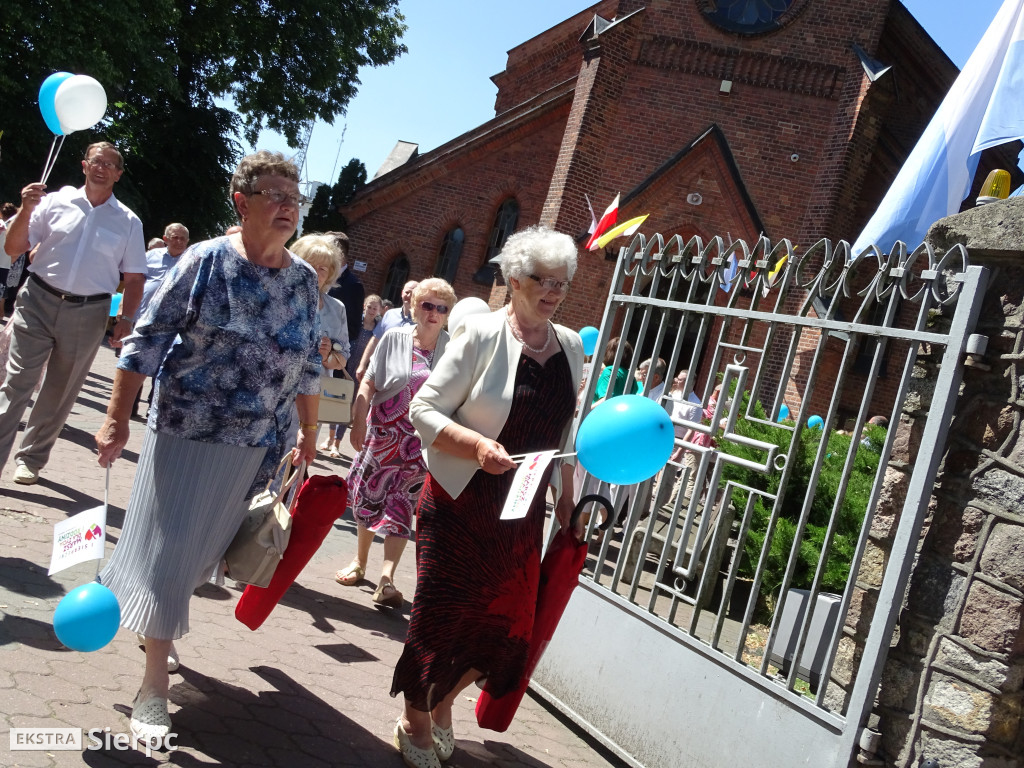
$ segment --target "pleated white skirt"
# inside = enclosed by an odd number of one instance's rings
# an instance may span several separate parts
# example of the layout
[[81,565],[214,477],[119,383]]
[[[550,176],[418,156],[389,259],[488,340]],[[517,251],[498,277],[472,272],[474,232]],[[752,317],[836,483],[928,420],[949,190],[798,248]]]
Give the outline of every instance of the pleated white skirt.
[[100,572],[99,581],[114,592],[120,605],[122,627],[158,639],[177,639],[189,631],[189,601],[194,589],[206,581],[236,533],[249,506],[247,495],[267,449],[193,441],[154,431],[147,427],[121,536],[106,567]]

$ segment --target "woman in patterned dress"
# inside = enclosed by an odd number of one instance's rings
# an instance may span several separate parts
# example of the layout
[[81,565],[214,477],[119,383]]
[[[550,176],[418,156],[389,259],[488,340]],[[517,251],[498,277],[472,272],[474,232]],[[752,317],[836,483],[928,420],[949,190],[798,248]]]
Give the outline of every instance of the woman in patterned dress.
[[348,478],[352,506],[358,527],[357,554],[351,564],[336,574],[335,581],[346,586],[353,586],[363,579],[374,534],[384,534],[384,559],[381,576],[372,599],[378,605],[400,607],[405,599],[394,583],[394,574],[412,530],[412,515],[426,471],[421,454],[420,441],[408,418],[409,403],[442,356],[448,337],[444,327],[448,312],[457,300],[452,287],[439,277],[419,282],[412,296],[412,314],[415,324],[391,329],[385,332],[371,358],[354,403],[350,437],[353,446],[358,452]]
[[118,596],[122,625],[144,637],[146,668],[130,719],[131,731],[140,741],[159,743],[170,729],[167,701],[169,667],[178,665],[172,642],[189,631],[188,604],[193,591],[221,560],[244,517],[253,494],[269,479],[283,454],[294,403],[301,418],[292,463],[314,460],[320,370],[317,277],[312,267],[293,257],[284,247],[296,228],[299,208],[298,169],[278,153],[262,151],[243,158],[231,181],[231,196],[242,222],[241,232],[194,245],[179,258],[152,299],[133,334],[124,340],[106,420],[96,435],[100,465],[110,466],[128,440],[132,401],[147,376],[157,377],[140,457],[120,539],[99,580]]
[[[472,682],[486,680],[485,689],[497,698],[515,689],[524,671],[536,605],[546,494],[538,492],[525,519],[498,520],[514,476],[512,455],[571,446],[570,428],[584,356],[579,334],[550,320],[565,297],[576,268],[576,246],[569,236],[535,226],[509,238],[498,259],[512,298],[508,306],[494,313],[468,317],[457,329],[443,359],[414,399],[409,413],[422,441],[428,472],[417,510],[417,589],[405,648],[394,673],[392,695],[403,694],[406,706],[395,727],[395,743],[408,766],[435,768],[453,752],[452,705],[459,693]],[[555,510],[559,525],[567,526],[573,509],[572,462],[552,461],[546,480],[557,488]]]

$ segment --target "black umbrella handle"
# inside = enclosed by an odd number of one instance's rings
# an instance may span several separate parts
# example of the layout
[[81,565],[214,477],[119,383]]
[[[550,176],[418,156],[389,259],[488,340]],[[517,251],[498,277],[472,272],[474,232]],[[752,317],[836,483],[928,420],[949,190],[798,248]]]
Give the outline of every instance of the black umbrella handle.
[[603,522],[598,526],[600,530],[606,530],[611,527],[615,519],[615,513],[611,502],[604,496],[600,494],[589,494],[580,498],[573,510],[570,521],[570,529],[574,529],[577,523],[579,517],[585,506],[591,503],[596,503],[602,505],[606,511]]

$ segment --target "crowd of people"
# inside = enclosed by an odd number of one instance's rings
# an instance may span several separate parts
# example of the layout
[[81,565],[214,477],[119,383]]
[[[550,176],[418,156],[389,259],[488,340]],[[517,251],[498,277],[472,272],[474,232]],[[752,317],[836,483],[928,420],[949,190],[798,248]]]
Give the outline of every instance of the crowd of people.
[[[146,379],[151,380],[144,436],[120,538],[98,579],[118,597],[122,626],[138,635],[146,656],[129,724],[137,740],[155,744],[171,731],[167,702],[170,675],[181,663],[173,642],[188,632],[192,591],[215,573],[254,496],[288,459],[297,466],[317,456],[321,377],[347,374],[358,385],[350,424],[327,424],[320,449],[337,457],[346,435],[357,454],[349,471],[350,504],[358,529],[356,557],[335,578],[348,587],[364,580],[374,536],[383,536],[383,562],[372,602],[397,609],[406,602],[394,579],[406,543],[416,536],[417,587],[405,649],[396,668],[391,693],[405,700],[394,728],[395,745],[410,766],[439,766],[454,750],[451,709],[460,691],[475,680],[496,697],[516,688],[523,673],[538,583],[546,495],[538,494],[525,519],[499,522],[500,507],[512,481],[516,454],[571,445],[570,427],[584,358],[578,333],[552,322],[576,269],[576,244],[567,236],[536,226],[509,237],[498,259],[511,299],[500,311],[465,318],[450,337],[446,324],[457,298],[451,285],[437,277],[406,283],[397,308],[366,291],[347,265],[348,237],[338,232],[306,235],[291,243],[299,217],[298,168],[279,154],[260,151],[244,158],[233,174],[229,195],[240,222],[219,237],[191,244],[187,226],[174,221],[147,244],[140,219],[112,194],[124,170],[123,156],[113,144],[90,144],[82,161],[83,185],[50,192],[39,182],[24,186],[19,207],[4,206],[0,245],[11,261],[0,283],[19,285],[10,322],[8,362],[0,394],[0,466],[5,464],[35,386],[40,386],[15,462],[14,482],[36,483],[106,334],[119,357],[106,417],[95,438],[100,465],[111,467],[127,443]],[[558,524],[568,527],[574,496],[571,458],[549,467]]]
[[[579,333],[553,322],[577,269],[577,245],[569,236],[538,226],[510,235],[497,258],[510,298],[498,311],[464,317],[456,329],[445,326],[458,297],[450,283],[435,277],[405,283],[397,308],[367,292],[347,264],[349,240],[343,232],[304,235],[292,243],[299,217],[299,171],[283,155],[263,151],[244,157],[232,176],[229,195],[240,222],[218,237],[192,244],[185,224],[173,222],[145,248],[141,220],[112,194],[125,166],[118,148],[101,141],[88,147],[82,162],[83,185],[48,193],[40,182],[23,187],[20,207],[4,206],[0,245],[10,261],[0,286],[20,284],[8,326],[9,352],[0,397],[0,468],[5,464],[36,384],[40,387],[15,459],[14,482],[36,483],[107,331],[119,357],[106,419],[95,436],[99,463],[107,468],[122,454],[146,379],[152,380],[142,446],[120,538],[98,580],[117,595],[123,627],[137,634],[146,654],[129,726],[146,743],[161,741],[172,729],[167,707],[169,676],[181,664],[174,642],[189,631],[189,602],[195,589],[216,572],[254,497],[286,463],[309,464],[320,451],[337,458],[346,435],[356,454],[347,477],[358,542],[354,559],[334,576],[346,588],[364,582],[374,537],[383,537],[382,565],[371,602],[391,609],[405,605],[395,574],[409,539],[416,539],[416,586],[407,639],[393,675],[391,695],[404,697],[394,728],[394,743],[409,767],[436,768],[453,754],[452,708],[464,688],[476,682],[497,699],[517,689],[524,674],[539,583],[546,494],[538,493],[521,520],[498,519],[521,455],[554,448],[568,455],[549,464],[543,486],[552,488],[556,524],[567,529],[584,473],[574,472],[571,426],[584,379],[584,352]],[[718,389],[706,407],[694,401],[685,369],[668,382],[664,359],[645,360],[630,378],[634,349],[616,336],[606,346],[592,402],[639,392],[665,405],[683,443],[710,446],[714,431],[684,428],[713,417]],[[321,424],[319,401],[324,377],[349,376],[357,387],[350,424]],[[672,463],[687,468],[685,496],[695,493],[696,453],[679,449]],[[121,286],[123,291],[110,329],[111,302]],[[25,277],[10,278],[21,263]]]

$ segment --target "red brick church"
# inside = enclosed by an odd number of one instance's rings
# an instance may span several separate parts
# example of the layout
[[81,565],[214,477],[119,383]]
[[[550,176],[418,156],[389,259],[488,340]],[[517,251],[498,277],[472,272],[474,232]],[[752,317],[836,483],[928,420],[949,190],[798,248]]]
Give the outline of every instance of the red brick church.
[[[621,192],[619,222],[649,212],[641,232],[754,239],[761,233],[807,247],[822,237],[853,240],[874,210],[958,72],[899,0],[603,0],[509,51],[506,69],[491,78],[498,87],[494,119],[422,155],[415,145],[400,141],[383,167],[346,208],[353,258],[368,264],[363,279],[368,289],[396,299],[404,281],[438,274],[452,282],[459,297],[478,296],[499,307],[505,294],[488,262],[512,232],[537,222],[580,237],[591,223],[585,194],[599,214]],[[580,268],[557,320],[571,327],[599,325],[618,247],[605,252],[581,252]],[[1015,148],[1002,150],[1003,167],[1015,167]],[[983,170],[997,158],[982,158]]]

